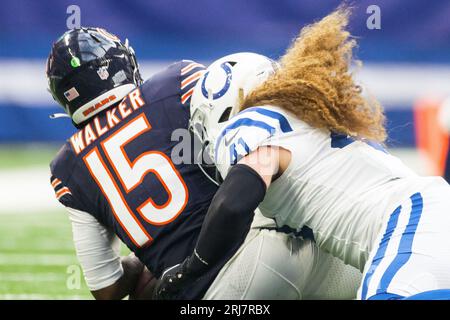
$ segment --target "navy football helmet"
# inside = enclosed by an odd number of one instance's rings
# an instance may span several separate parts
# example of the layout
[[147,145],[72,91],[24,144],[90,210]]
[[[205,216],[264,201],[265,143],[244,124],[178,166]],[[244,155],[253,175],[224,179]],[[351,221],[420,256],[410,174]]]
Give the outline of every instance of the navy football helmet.
[[78,129],[88,119],[123,99],[130,91],[141,84],[142,80],[133,49],[128,44],[128,39],[123,44],[119,38],[103,29],[99,28],[86,28],[82,27],[67,31],[54,43],[47,61],[47,68],[46,73],[50,91],[53,97],[63,108],[72,119],[74,124]]

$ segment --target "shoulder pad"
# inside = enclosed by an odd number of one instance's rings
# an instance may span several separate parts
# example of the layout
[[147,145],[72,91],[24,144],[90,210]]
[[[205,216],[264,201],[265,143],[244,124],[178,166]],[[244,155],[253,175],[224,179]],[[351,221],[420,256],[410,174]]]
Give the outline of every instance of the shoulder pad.
[[235,165],[239,160],[261,146],[270,138],[278,134],[287,133],[293,130],[286,117],[282,113],[263,107],[252,107],[241,112],[227,122],[218,136],[215,145],[215,158],[216,164],[223,177],[227,174],[231,166]]

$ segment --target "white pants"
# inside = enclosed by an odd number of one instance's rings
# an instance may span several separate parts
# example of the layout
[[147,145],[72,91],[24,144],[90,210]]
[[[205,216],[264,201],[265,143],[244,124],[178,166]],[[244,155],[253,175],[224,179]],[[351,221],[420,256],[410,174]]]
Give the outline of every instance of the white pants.
[[365,266],[362,285],[358,293],[358,298],[365,299],[384,299],[408,297],[422,292],[440,289],[450,289],[450,186],[441,178],[427,178],[430,182],[402,202],[386,219]]
[[314,242],[307,240],[301,240],[288,235],[271,230],[254,228],[250,232],[244,243],[237,252],[222,269],[206,293],[203,299],[241,300],[246,299],[264,300],[269,299],[352,299],[356,298],[357,289],[361,280],[361,272],[355,268],[346,265],[340,260],[318,249]]

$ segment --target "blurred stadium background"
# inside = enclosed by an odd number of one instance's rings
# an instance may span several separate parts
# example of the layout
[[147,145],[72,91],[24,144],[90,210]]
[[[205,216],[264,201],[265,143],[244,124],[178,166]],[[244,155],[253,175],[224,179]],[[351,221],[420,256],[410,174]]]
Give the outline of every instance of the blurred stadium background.
[[[45,61],[52,42],[67,29],[68,7],[75,4],[81,9],[81,26],[102,26],[122,38],[128,37],[135,50],[145,77],[171,62],[182,59],[193,59],[207,63],[221,56],[238,51],[250,51],[262,53],[274,58],[279,57],[302,26],[324,16],[338,5],[341,1],[289,0],[283,1],[261,0],[232,0],[219,2],[207,0],[188,2],[168,0],[138,1],[95,1],[83,0],[59,1],[5,0],[0,5],[0,299],[16,299],[91,298],[82,279],[79,285],[74,277],[81,279],[71,240],[70,226],[64,210],[56,201],[49,183],[48,165],[59,147],[74,131],[68,119],[49,120],[48,115],[60,111],[46,90]],[[359,38],[358,57],[365,63],[357,78],[361,84],[382,102],[386,109],[390,150],[421,174],[440,173],[447,139],[436,123],[436,109],[444,98],[450,93],[450,3],[446,1],[357,0],[351,24],[351,32]],[[369,30],[365,22],[371,14],[366,13],[367,6],[377,4],[381,10],[381,30]]]

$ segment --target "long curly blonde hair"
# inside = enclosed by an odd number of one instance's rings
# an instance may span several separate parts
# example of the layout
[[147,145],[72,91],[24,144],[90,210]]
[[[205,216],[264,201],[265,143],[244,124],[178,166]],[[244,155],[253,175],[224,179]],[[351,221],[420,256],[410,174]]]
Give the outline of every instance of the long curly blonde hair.
[[280,61],[280,69],[265,82],[247,95],[241,105],[241,110],[254,106],[263,105],[272,105],[277,106],[293,113],[300,119],[314,127],[363,139],[367,139],[382,142],[386,139],[386,132],[384,126],[385,119],[381,105],[374,99],[366,99],[361,95],[361,91],[355,83],[349,70],[352,59],[352,51],[355,46],[356,42],[345,29],[351,10],[347,7],[341,7],[318,22],[304,27]]

